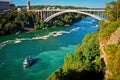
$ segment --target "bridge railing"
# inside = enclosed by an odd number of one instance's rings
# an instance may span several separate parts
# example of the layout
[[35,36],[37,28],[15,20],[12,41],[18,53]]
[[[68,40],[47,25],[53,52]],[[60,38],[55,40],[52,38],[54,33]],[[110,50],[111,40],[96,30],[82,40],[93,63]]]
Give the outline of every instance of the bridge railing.
[[106,9],[104,8],[83,8],[79,9],[44,9],[32,10],[28,10],[31,11],[61,11],[70,10],[74,10],[87,11],[104,11]]

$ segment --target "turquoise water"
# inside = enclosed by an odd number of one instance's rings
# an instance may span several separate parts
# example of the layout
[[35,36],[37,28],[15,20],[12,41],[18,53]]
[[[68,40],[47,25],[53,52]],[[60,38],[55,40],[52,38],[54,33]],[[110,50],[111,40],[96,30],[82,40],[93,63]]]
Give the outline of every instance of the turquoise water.
[[[0,80],[44,80],[54,71],[58,68],[63,65],[65,55],[69,52],[73,54],[76,44],[81,43],[82,40],[85,35],[86,34],[94,31],[99,28],[98,24],[98,20],[95,19],[91,17],[87,17],[69,27],[64,27],[52,28],[44,30],[36,30],[38,31],[24,33],[18,34],[9,35],[9,36],[0,37]],[[28,68],[24,69],[22,64],[24,60],[28,55],[32,56],[35,60],[34,64]]]

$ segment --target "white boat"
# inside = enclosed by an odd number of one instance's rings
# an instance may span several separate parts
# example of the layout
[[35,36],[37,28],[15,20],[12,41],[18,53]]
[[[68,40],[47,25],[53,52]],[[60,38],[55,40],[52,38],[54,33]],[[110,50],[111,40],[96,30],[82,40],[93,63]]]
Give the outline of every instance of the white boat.
[[26,67],[30,66],[32,64],[33,60],[31,56],[27,56],[23,63],[23,66]]

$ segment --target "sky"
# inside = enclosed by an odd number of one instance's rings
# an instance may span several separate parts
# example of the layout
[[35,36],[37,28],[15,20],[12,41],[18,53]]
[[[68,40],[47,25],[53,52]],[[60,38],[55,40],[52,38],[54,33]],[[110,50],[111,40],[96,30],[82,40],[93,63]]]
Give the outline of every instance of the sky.
[[[105,7],[105,3],[107,2],[114,1],[118,1],[116,0],[30,0],[30,4],[33,5],[57,5],[70,6],[76,6],[83,7],[96,8],[104,8]],[[27,0],[10,0],[10,1],[14,2],[16,6],[26,5],[27,4]]]

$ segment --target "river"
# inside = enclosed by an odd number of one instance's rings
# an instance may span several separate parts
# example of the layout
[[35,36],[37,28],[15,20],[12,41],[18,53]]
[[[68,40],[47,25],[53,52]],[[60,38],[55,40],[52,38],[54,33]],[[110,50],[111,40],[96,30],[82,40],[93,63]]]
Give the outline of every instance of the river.
[[[76,46],[76,44],[81,43],[82,40],[85,35],[86,34],[95,31],[99,28],[98,23],[99,21],[94,18],[90,17],[85,17],[87,18],[84,18],[80,21],[76,23],[69,27],[61,27],[51,28],[43,30],[39,30],[31,32],[22,33],[18,34],[14,34],[6,36],[0,37],[0,79],[3,80],[44,80],[53,72],[58,68],[63,65],[64,59],[65,56],[68,52],[73,53]],[[28,55],[32,56],[35,60],[34,64],[28,68],[23,68],[23,62],[26,57]]]

